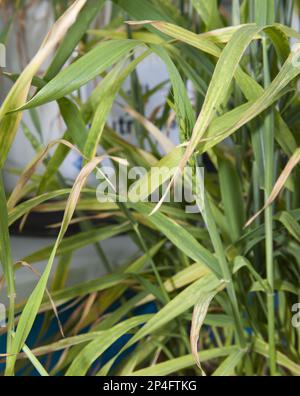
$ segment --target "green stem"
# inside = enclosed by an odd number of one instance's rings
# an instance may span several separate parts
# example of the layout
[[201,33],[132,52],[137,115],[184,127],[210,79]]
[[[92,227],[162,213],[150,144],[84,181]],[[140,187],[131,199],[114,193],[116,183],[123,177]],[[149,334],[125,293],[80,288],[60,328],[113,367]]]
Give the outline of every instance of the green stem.
[[[1,247],[0,252],[0,260],[2,264],[3,268],[4,275],[7,283],[7,291],[9,302],[8,314],[7,333],[7,354],[11,354],[12,349],[14,326],[15,298],[16,293],[15,286],[14,271],[13,262],[11,254],[10,242],[9,238],[8,215],[7,210],[5,190],[2,176],[2,172],[0,172],[0,212],[2,217],[0,227],[0,243]],[[7,359],[5,373],[6,376],[10,376],[14,375],[14,365],[9,356]]]
[[[274,292],[274,274],[273,251],[273,208],[271,204],[265,211],[265,232],[266,236],[265,243],[266,267],[267,280],[270,288],[270,290],[267,294],[268,326],[269,358],[270,372],[271,376],[276,375],[276,356],[275,333],[275,315]],[[264,149],[265,171],[265,179],[264,183],[265,189],[265,203],[273,190],[274,169],[274,123],[272,110],[269,110],[264,121]],[[264,84],[266,89],[270,83],[270,73],[268,55],[267,39],[265,36],[262,41],[263,49]]]
[[240,0],[233,0],[232,5],[232,22],[235,26],[240,24]]
[[222,241],[217,228],[215,221],[213,217],[207,195],[205,192],[205,214],[206,222],[209,234],[216,254],[219,262],[223,278],[227,285],[226,289],[230,300],[235,324],[237,339],[240,348],[244,349],[246,346],[246,342],[243,329],[242,319],[239,311],[238,302],[232,279],[231,271],[226,257]]
[[294,0],[288,0],[287,3],[287,8],[285,18],[285,23],[286,25],[291,27],[292,23],[293,14],[294,6]]
[[147,257],[150,262],[152,269],[165,300],[165,303],[167,303],[171,300],[166,290],[162,280],[154,262],[152,258],[149,253],[149,250],[144,239],[141,234],[139,229],[139,225],[135,220],[132,215],[130,211],[124,203],[118,201],[118,205],[123,212],[126,216],[132,225],[132,227],[138,239],[140,245],[143,251],[147,256]]
[[[139,81],[138,75],[136,70],[134,69],[130,76],[131,85],[131,89],[134,105],[134,106],[140,114],[144,116],[145,112],[143,100],[142,95],[142,87]],[[154,149],[153,143],[146,132],[144,128],[140,125],[138,121],[134,120],[133,119],[137,135],[137,139],[139,142],[141,148],[144,148],[144,142],[146,138],[152,149]],[[132,33],[130,25],[127,25],[127,35],[129,39],[132,39]],[[130,59],[134,62],[134,55],[131,55]]]

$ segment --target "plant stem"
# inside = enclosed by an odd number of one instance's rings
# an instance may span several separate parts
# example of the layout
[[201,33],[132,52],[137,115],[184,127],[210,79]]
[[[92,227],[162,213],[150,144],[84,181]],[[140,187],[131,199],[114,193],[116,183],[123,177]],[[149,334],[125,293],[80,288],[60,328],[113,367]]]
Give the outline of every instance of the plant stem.
[[232,5],[232,22],[235,26],[240,24],[240,0],[233,0]]
[[171,300],[166,290],[163,282],[152,258],[149,254],[149,250],[143,237],[140,232],[139,227],[139,225],[133,217],[130,211],[124,203],[118,201],[118,205],[130,222],[135,233],[138,239],[140,246],[142,250],[147,256],[149,260],[154,274],[160,288],[163,296],[164,296],[165,303],[167,303]]
[[[5,192],[3,180],[2,176],[2,172],[0,172],[0,212],[2,217],[0,227],[0,242],[1,246],[0,253],[0,260],[2,264],[3,268],[4,275],[7,283],[7,293],[9,301],[8,315],[7,332],[7,354],[11,354],[12,347],[14,328],[15,294],[16,296],[14,273],[13,261],[11,256],[11,252],[9,236],[8,217]],[[7,360],[5,372],[5,375],[10,376],[14,375],[14,366],[11,362],[10,356]]]
[[240,348],[244,349],[246,346],[246,342],[243,329],[242,319],[239,310],[236,294],[232,280],[231,271],[225,255],[224,249],[215,221],[213,217],[208,199],[206,192],[204,197],[205,201],[205,214],[204,216],[210,237],[216,254],[220,265],[221,271],[223,278],[227,285],[226,289],[230,300],[236,329],[237,341],[240,347]]
[[294,4],[294,0],[288,0],[287,3],[287,8],[285,18],[285,23],[287,26],[291,26],[292,24],[293,14]]
[[[276,358],[275,335],[275,315],[274,292],[274,274],[273,251],[273,208],[271,204],[265,211],[265,228],[266,238],[265,243],[266,269],[267,279],[270,289],[267,295],[268,325],[269,358],[270,373],[272,376],[276,374]],[[264,183],[265,189],[265,203],[272,191],[273,186],[274,172],[274,123],[272,110],[271,108],[266,115],[264,122],[264,150],[265,172],[265,179]],[[268,55],[267,39],[265,36],[262,41],[263,49],[264,85],[266,89],[270,83],[270,73]]]

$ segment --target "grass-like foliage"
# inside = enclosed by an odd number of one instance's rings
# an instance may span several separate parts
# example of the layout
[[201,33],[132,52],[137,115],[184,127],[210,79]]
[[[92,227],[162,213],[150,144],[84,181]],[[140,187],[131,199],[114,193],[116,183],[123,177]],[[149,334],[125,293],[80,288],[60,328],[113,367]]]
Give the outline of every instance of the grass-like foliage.
[[[56,22],[31,61],[19,76],[3,68],[12,86],[0,108],[0,172],[7,172],[7,156],[17,134],[24,131],[36,153],[26,168],[13,171],[20,178],[12,192],[5,191],[2,175],[0,179],[0,259],[2,267],[1,290],[8,298],[6,327],[0,330],[8,346],[1,353],[3,374],[31,373],[34,368],[41,375],[166,375],[171,374],[206,375],[300,375],[300,338],[297,305],[300,300],[300,180],[299,159],[300,98],[297,86],[300,69],[300,33],[293,29],[293,18],[299,18],[299,1],[289,0],[112,0],[77,0],[52,3]],[[11,228],[18,221],[23,226],[34,212],[61,211],[62,217],[55,244],[14,261],[10,244]],[[143,167],[146,171],[130,191],[127,200],[120,199],[123,193],[117,188],[106,202],[99,202],[91,177],[101,170],[103,159],[114,167]],[[101,265],[107,266],[107,276],[67,287],[68,276],[77,249],[94,244]],[[57,141],[42,143],[41,135],[24,124],[22,115],[29,111],[36,127],[43,132],[43,120],[38,118],[38,107],[56,101],[66,130]],[[155,190],[164,187],[166,193],[174,191],[178,178],[187,166],[191,167],[190,182],[202,181],[202,188],[193,187],[194,213],[187,211],[185,202],[161,199],[154,203],[146,198]],[[102,250],[106,240],[122,234],[128,235],[136,246],[136,258],[124,257],[124,265],[116,270]],[[169,79],[144,92],[144,77],[136,68],[154,56],[164,63]],[[118,106],[132,118],[135,142],[129,142],[107,123],[113,106]],[[20,300],[14,274],[25,266],[35,273],[36,285],[25,301]],[[72,185],[62,175],[60,167],[71,150],[81,154],[82,168]],[[0,41],[5,42],[23,4],[10,2],[13,13],[0,36]],[[70,317],[51,334],[46,331],[52,321],[59,322],[60,312],[71,309]],[[121,337],[124,346],[103,360],[103,353]],[[148,101],[159,93],[163,99],[152,113],[147,112]],[[44,321],[34,343],[28,338],[38,319]],[[111,13],[105,24],[95,23],[108,6]],[[92,89],[89,97],[83,100],[79,90],[88,84]],[[148,302],[155,304],[155,313],[141,313]],[[35,263],[43,260],[47,261],[42,274],[35,270]],[[171,126],[177,131],[178,145],[168,137]],[[66,234],[74,220],[79,229],[75,235]],[[176,169],[175,174],[154,174],[167,167]],[[39,73],[46,60],[51,61],[45,73]],[[132,90],[124,90],[124,82],[129,80]],[[144,200],[132,199],[138,190]],[[204,167],[203,180],[197,171]],[[89,256],[83,265],[89,267]]]

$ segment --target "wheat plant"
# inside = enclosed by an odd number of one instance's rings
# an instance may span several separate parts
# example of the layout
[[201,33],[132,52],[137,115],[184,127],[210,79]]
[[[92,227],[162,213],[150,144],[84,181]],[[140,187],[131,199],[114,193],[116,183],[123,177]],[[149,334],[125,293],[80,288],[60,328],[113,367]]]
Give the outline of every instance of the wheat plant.
[[[3,68],[3,76],[13,84],[0,108],[0,173],[7,172],[7,155],[23,123],[22,116],[26,111],[38,118],[38,108],[53,101],[57,103],[66,130],[57,140],[43,143],[36,131],[26,128],[26,135],[37,152],[24,169],[14,170],[19,179],[12,191],[5,191],[2,175],[0,181],[0,259],[2,266],[1,291],[8,296],[7,323],[1,332],[6,341],[6,350],[1,351],[3,374],[9,376],[37,372],[41,375],[209,375],[300,375],[299,303],[300,299],[300,182],[299,159],[300,96],[297,85],[300,69],[300,34],[293,23],[299,16],[299,1],[287,0],[208,0],[78,0],[52,2],[56,21],[36,54],[20,75]],[[55,212],[62,213],[55,242],[14,262],[10,244],[11,227],[20,221],[23,227],[32,213]],[[97,187],[89,180],[98,172],[107,180],[101,169],[105,160],[115,169],[140,167],[147,171],[131,186],[127,195],[117,187],[104,203],[97,195]],[[99,256],[99,264],[107,267],[107,276],[67,286],[68,275],[77,250],[93,244]],[[136,244],[136,257],[124,257],[124,264],[116,270],[100,248],[108,239],[124,233]],[[154,56],[162,61],[169,79],[144,92],[145,77],[136,69]],[[114,105],[131,117],[135,140],[130,142],[116,131],[108,120]],[[189,167],[194,211],[186,211],[186,202],[165,198],[176,189],[178,179]],[[25,266],[35,273],[36,285],[26,300],[20,300],[14,274]],[[60,167],[71,150],[82,157],[82,166],[73,184],[61,176]],[[23,2],[8,5],[4,0],[0,7],[10,9],[12,15],[0,36],[4,44]],[[149,100],[158,93],[163,99],[150,114],[146,111]],[[109,20],[104,24],[94,23],[109,5]],[[104,360],[106,351],[120,339],[125,342]],[[29,342],[29,337],[39,318],[39,336]],[[79,90],[88,84],[92,87],[89,96],[83,99]],[[162,187],[164,191],[154,203],[147,198]],[[47,261],[42,273],[36,273],[35,262]],[[67,234],[69,225],[80,225],[75,235]],[[46,60],[51,61],[44,74],[39,71]],[[60,323],[61,315],[68,308],[68,319]],[[56,332],[46,332],[52,322],[56,324]],[[176,141],[170,138],[170,128],[176,131]],[[151,303],[155,311],[142,310]],[[124,84],[129,81],[130,89],[125,91]],[[161,169],[176,169],[172,174]]]

